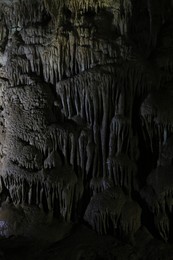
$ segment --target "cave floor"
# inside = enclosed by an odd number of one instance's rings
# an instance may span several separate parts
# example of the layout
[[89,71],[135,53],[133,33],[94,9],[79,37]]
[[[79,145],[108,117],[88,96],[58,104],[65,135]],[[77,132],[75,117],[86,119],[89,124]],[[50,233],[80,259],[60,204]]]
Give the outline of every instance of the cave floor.
[[114,260],[112,259],[120,260],[124,260],[128,259],[133,260],[169,260],[173,259],[173,247],[172,243],[165,243],[160,240],[153,239],[149,232],[144,227],[138,232],[133,242],[131,243],[123,242],[118,240],[112,236],[104,236],[99,235],[82,225],[78,225],[74,227],[72,234],[71,234],[62,240],[57,242],[55,241],[51,242],[50,238],[48,239],[43,238],[37,239],[33,239],[20,236],[16,237],[12,236],[9,238],[0,238],[0,260],[71,260]]

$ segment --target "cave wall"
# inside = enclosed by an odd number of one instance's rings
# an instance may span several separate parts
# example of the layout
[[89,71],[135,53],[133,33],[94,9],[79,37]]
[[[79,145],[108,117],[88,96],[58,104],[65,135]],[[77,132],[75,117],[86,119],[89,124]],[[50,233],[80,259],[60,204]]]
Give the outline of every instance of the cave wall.
[[10,206],[26,213],[26,208],[36,209],[68,223],[82,221],[101,234],[115,234],[120,237],[132,240],[139,228],[144,226],[155,236],[167,241],[172,239],[173,171],[172,161],[173,155],[173,132],[172,51],[172,19],[173,5],[171,1],[155,0],[142,1],[130,0],[87,0],[83,1],[71,0],[62,1],[50,0],[0,0],[0,133],[0,149],[1,203],[2,219],[10,219],[2,214]]

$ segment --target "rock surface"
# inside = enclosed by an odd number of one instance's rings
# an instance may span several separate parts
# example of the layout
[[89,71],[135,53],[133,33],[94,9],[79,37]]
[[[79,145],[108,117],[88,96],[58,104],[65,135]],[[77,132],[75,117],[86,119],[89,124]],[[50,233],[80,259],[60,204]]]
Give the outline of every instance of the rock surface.
[[[173,140],[173,59],[172,55],[173,35],[173,3],[169,0],[151,0],[145,1],[122,0],[0,0],[0,205],[0,235],[5,236],[4,245],[11,235],[25,237],[27,245],[27,239],[36,239],[40,236],[46,244],[65,240],[61,259],[66,259],[68,254],[75,259],[160,259],[159,254],[168,259],[169,245],[163,242],[171,243],[173,238]],[[77,222],[87,226],[82,230],[85,242],[85,232],[90,232],[99,237],[100,244],[82,244],[65,253],[65,244],[69,243],[66,237],[78,237],[80,232],[76,235],[74,228]],[[98,253],[102,245],[102,239],[108,240],[111,253]],[[146,243],[153,242],[149,251],[145,252]],[[153,252],[154,242],[158,250]],[[54,259],[50,252],[50,257],[43,259]],[[59,249],[55,247],[56,255]],[[46,250],[43,245],[41,250]]]

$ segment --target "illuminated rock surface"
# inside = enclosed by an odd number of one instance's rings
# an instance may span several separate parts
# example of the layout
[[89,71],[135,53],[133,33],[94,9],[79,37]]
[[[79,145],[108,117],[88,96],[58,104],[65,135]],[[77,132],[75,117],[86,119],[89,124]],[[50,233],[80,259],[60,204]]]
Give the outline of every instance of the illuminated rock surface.
[[134,259],[172,259],[171,245],[173,237],[173,86],[173,3],[169,0],[150,0],[146,1],[124,0],[0,0],[0,204],[0,232],[1,238],[0,243],[5,259],[26,259],[26,251],[28,259],[80,259]]

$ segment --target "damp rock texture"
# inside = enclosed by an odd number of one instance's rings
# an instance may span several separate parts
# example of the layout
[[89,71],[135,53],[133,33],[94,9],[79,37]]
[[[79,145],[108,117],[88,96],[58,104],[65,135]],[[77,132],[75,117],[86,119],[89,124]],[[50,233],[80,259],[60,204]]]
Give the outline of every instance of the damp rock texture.
[[[0,200],[1,204],[0,215],[0,223],[5,223],[7,228],[11,212],[17,216],[22,214],[22,223],[26,223],[26,219],[38,217],[32,213],[35,209],[50,218],[60,219],[64,223],[82,222],[100,234],[113,235],[134,243],[136,234],[143,225],[152,235],[169,242],[173,237],[173,84],[173,2],[168,0],[151,0],[145,1],[125,0],[0,0]],[[22,230],[23,234],[27,225],[23,224]]]

